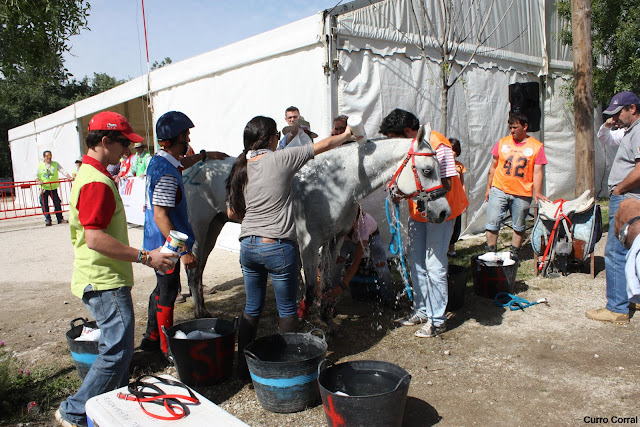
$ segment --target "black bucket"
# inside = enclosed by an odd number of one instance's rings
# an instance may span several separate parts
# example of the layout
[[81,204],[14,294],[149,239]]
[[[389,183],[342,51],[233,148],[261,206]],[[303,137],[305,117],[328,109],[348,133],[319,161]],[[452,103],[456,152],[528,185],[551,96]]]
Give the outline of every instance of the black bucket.
[[[95,361],[99,353],[98,349],[99,343],[92,341],[75,341],[81,334],[84,326],[96,329],[97,325],[95,321],[88,321],[88,319],[79,317],[70,322],[70,329],[66,334],[68,344],[77,372],[81,379],[84,379],[86,375]],[[77,321],[82,321],[82,324],[75,325]]]
[[446,309],[447,312],[459,310],[464,306],[464,299],[468,274],[468,268],[452,264],[449,264],[447,277],[448,281],[448,301]]
[[326,368],[327,363],[321,363],[318,368],[318,382],[324,408],[329,426],[377,426],[386,427],[402,425],[406,401],[411,377],[406,370],[394,364],[388,362],[369,360],[362,360],[337,364]]
[[[272,412],[281,413],[289,413],[301,411],[309,407],[316,406],[320,400],[317,378],[319,362],[325,358],[327,346],[322,330],[315,329],[307,333],[291,333],[277,334],[259,338],[247,345],[244,350],[246,359],[258,400],[262,407]],[[323,337],[314,336],[313,332],[319,332]]]
[[[173,359],[180,380],[190,386],[212,385],[225,379],[232,375],[235,349],[235,334],[237,326],[237,320],[231,321],[213,318],[204,318],[189,321],[175,325],[164,332],[167,336],[169,351]],[[188,335],[190,332],[198,331],[210,334],[214,333],[220,336],[211,338],[191,339],[182,339],[173,337],[177,331],[181,331]]]
[[514,286],[518,268],[519,262],[505,267],[501,262],[492,262],[480,260],[478,255],[474,255],[471,259],[471,263],[474,286],[474,290],[477,295],[490,298],[494,298],[497,293],[501,292],[514,293]]

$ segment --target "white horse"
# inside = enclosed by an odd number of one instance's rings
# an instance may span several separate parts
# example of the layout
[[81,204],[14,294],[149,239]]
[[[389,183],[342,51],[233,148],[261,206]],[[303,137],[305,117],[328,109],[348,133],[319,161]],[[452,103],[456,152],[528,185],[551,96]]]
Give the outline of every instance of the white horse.
[[[292,186],[293,205],[297,231],[297,235],[305,281],[305,299],[312,302],[317,292],[317,273],[320,247],[327,252],[330,260],[329,270],[333,267],[344,236],[349,232],[357,211],[358,202],[393,178],[393,191],[401,195],[410,195],[428,200],[425,215],[430,222],[438,223],[444,221],[450,214],[450,209],[440,185],[439,165],[429,142],[431,128],[427,125],[421,128],[415,146],[411,139],[390,139],[349,144],[322,154],[307,163],[294,178]],[[193,248],[198,264],[198,269],[187,270],[189,286],[194,299],[195,317],[210,316],[204,306],[202,291],[202,274],[206,261],[227,218],[225,202],[225,183],[235,159],[229,159],[197,165],[183,174],[191,224],[195,234],[195,244]],[[322,278],[331,277],[331,271],[326,271]]]

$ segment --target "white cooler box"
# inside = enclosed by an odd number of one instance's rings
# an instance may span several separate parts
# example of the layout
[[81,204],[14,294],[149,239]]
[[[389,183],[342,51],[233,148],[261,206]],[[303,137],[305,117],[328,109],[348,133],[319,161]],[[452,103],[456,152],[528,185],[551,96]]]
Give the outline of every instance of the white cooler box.
[[[89,427],[101,427],[124,426],[130,427],[145,426],[248,426],[198,393],[194,391],[195,396],[199,399],[200,404],[196,405],[188,403],[186,405],[189,411],[188,415],[178,420],[169,421],[156,419],[144,413],[137,402],[124,400],[117,397],[118,392],[129,394],[126,386],[92,398],[86,404],[87,419]],[[170,416],[164,406],[152,403],[143,403],[146,410],[152,413],[163,416]],[[169,394],[189,395],[185,388],[158,383],[162,390]],[[161,377],[179,381],[168,375],[161,375]],[[148,381],[153,382],[152,378]]]

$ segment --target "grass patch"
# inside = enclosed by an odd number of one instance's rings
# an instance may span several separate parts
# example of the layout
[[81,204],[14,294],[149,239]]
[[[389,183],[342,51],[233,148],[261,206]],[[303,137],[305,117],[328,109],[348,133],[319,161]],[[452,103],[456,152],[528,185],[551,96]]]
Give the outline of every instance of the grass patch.
[[[74,368],[62,368],[50,366],[36,368],[30,371],[9,351],[3,348],[0,352],[0,412],[2,421],[14,423],[50,420],[52,411],[56,409],[59,402],[75,392],[79,387],[81,382]],[[40,409],[38,413],[27,413],[27,404],[32,401],[36,401]]]
[[603,226],[603,230],[604,232],[608,231],[609,225],[609,200],[608,198],[606,199],[601,199],[598,203],[600,206],[602,214]]

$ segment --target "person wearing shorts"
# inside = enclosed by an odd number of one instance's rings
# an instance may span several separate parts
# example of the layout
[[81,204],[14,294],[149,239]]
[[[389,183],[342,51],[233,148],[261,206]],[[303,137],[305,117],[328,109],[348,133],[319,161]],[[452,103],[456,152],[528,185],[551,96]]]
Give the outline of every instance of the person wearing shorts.
[[550,200],[541,193],[544,175],[544,166],[547,162],[542,143],[527,134],[528,122],[526,115],[516,112],[512,112],[508,120],[510,135],[501,139],[496,143],[491,151],[493,158],[488,175],[485,197],[488,203],[486,228],[487,250],[494,253],[497,249],[497,239],[501,224],[507,212],[511,213],[513,232],[510,253],[517,260],[526,229],[526,218],[532,199],[546,201]]

